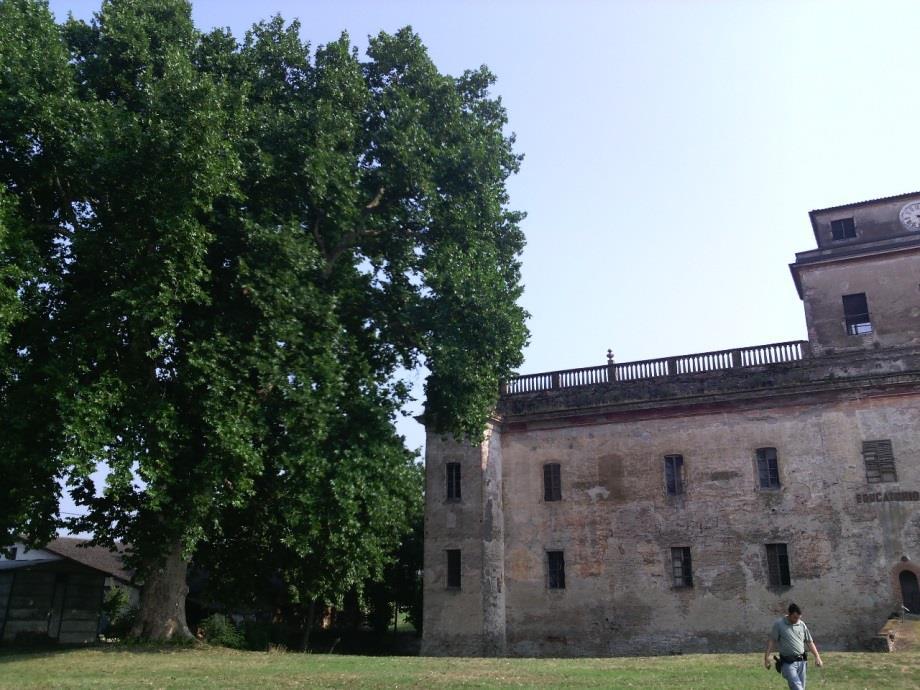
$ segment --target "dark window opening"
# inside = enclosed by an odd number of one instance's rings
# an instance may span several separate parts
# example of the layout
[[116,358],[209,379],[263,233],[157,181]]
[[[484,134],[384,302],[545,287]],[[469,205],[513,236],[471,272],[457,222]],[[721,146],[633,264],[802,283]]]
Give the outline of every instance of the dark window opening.
[[565,589],[565,572],[564,551],[547,551],[548,563],[548,587],[551,589]]
[[855,223],[853,218],[849,217],[831,221],[832,238],[836,241],[854,238],[856,237]]
[[689,587],[693,587],[692,566],[690,547],[673,547],[671,550],[672,568],[673,586],[677,588]]
[[458,549],[450,549],[446,551],[447,555],[447,588],[454,589],[460,589],[461,585],[461,551]]
[[769,585],[780,587],[790,586],[791,583],[787,548],[787,544],[766,544]]
[[864,441],[862,451],[865,464],[866,475],[868,483],[897,482],[897,475],[891,440],[876,440],[874,441]]
[[868,308],[867,299],[865,293],[857,293],[859,294],[844,295],[842,298],[844,310],[846,330],[849,335],[861,335],[870,333],[873,331]]
[[756,454],[758,477],[760,489],[775,489],[780,487],[777,455],[776,448],[758,448]]
[[[18,547],[9,547],[6,551],[6,558],[9,560],[16,560],[18,553]],[[0,549],[0,555],[3,555],[3,551]]]
[[684,467],[682,455],[668,455],[664,457],[665,469],[666,489],[668,495],[679,495],[684,494]]
[[544,501],[561,501],[561,466],[557,463],[544,464]]
[[446,464],[447,478],[447,499],[452,500],[459,500],[461,497],[461,482],[460,463],[454,462],[450,462]]

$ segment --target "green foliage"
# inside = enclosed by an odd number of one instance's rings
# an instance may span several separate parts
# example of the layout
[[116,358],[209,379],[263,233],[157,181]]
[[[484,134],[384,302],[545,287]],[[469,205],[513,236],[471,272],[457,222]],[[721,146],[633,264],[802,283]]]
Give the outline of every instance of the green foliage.
[[112,638],[124,639],[128,636],[136,618],[138,610],[130,604],[130,598],[126,589],[116,586],[106,592],[103,602],[103,614],[109,623],[103,632],[107,637]]
[[246,649],[257,651],[267,651],[272,643],[272,624],[267,622],[255,621],[246,621],[243,625],[243,635]]
[[205,619],[201,622],[200,626],[203,631],[206,641],[211,644],[237,649],[243,649],[246,645],[246,639],[242,631],[227,617],[219,613],[215,613]]
[[[9,430],[0,441],[4,481],[0,521],[6,539],[25,529],[36,542],[54,529],[59,476],[87,516],[65,521],[72,529],[92,532],[99,543],[126,541],[141,579],[178,545],[222,578],[224,601],[282,602],[305,620],[314,602],[340,602],[344,594],[382,577],[420,508],[421,474],[392,423],[408,398],[407,375],[428,367],[426,422],[434,430],[466,437],[481,436],[502,379],[519,363],[527,335],[520,286],[521,214],[509,210],[505,181],[519,166],[503,107],[487,93],[495,78],[483,67],[456,78],[440,73],[411,29],[373,37],[363,62],[345,35],[313,52],[300,38],[300,25],[277,18],[258,24],[239,42],[225,30],[200,34],[185,0],[106,0],[90,23],[72,19],[57,27],[41,0],[0,2],[0,256],[0,408]],[[102,487],[92,475],[101,466],[110,471]]]
[[0,1],[0,416],[4,425],[0,448],[0,546],[14,542],[20,532],[28,534],[33,543],[42,544],[54,534],[59,491],[56,477],[62,468],[57,458],[60,441],[56,397],[64,385],[64,375],[53,354],[52,319],[57,307],[62,266],[61,228],[73,214],[69,204],[76,179],[75,141],[82,135],[83,108],[76,96],[67,63],[67,52],[45,3],[22,0]]
[[118,587],[111,587],[104,595],[102,610],[104,615],[111,621],[116,618],[129,608],[129,597],[128,593],[124,588]]

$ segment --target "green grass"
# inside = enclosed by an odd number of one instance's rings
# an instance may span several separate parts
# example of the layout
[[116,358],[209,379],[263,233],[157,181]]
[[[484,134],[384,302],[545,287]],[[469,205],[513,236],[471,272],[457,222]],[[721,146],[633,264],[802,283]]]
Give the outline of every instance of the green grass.
[[[785,684],[774,671],[763,670],[760,654],[700,655],[641,658],[567,659],[504,659],[371,657],[286,653],[239,652],[207,647],[193,648],[117,647],[22,653],[6,652],[0,654],[0,688],[276,688],[514,688],[535,687],[558,688],[634,688],[733,689],[785,689]],[[810,663],[808,688],[900,689],[920,687],[920,653],[914,652],[887,654],[855,653],[826,653],[826,669],[818,670]]]

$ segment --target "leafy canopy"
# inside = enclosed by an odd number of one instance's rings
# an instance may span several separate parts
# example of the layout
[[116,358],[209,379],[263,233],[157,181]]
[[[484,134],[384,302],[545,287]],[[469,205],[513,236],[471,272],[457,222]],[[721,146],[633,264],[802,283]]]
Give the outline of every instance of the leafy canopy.
[[[483,67],[456,78],[440,73],[411,29],[372,37],[364,61],[346,36],[314,50],[300,39],[300,25],[276,18],[257,24],[239,41],[226,31],[199,32],[182,0],[106,0],[92,21],[56,23],[40,0],[4,0],[0,5],[0,343],[0,406],[10,428],[0,454],[20,479],[0,504],[7,540],[19,529],[39,540],[53,525],[56,477],[61,476],[87,516],[67,521],[71,528],[92,531],[99,541],[128,540],[143,574],[178,543],[187,553],[206,543],[217,560],[242,548],[273,555],[293,588],[304,597],[332,599],[381,571],[417,509],[421,488],[417,468],[392,423],[409,396],[405,377],[426,366],[426,423],[436,431],[477,439],[495,403],[500,380],[519,364],[527,333],[520,297],[521,214],[508,209],[507,179],[520,166],[502,105],[487,93],[495,78]],[[100,467],[109,471],[103,487],[92,478]]]

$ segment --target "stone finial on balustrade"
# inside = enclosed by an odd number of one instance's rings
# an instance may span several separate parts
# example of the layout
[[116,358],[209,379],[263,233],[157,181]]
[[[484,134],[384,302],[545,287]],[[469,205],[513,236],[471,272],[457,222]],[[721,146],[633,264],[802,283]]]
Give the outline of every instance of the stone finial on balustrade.
[[607,379],[608,383],[613,383],[616,379],[616,368],[615,364],[614,355],[612,349],[608,349],[607,354]]

